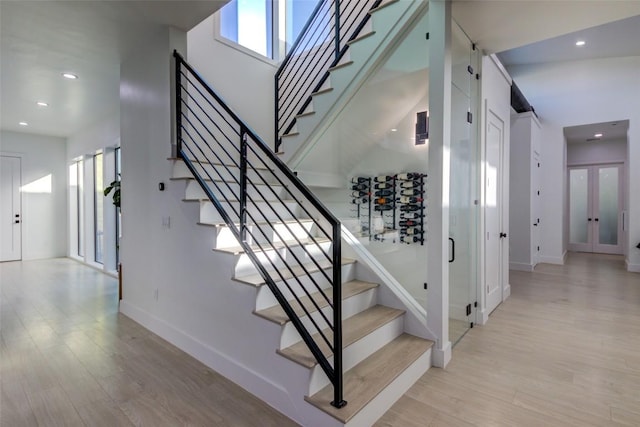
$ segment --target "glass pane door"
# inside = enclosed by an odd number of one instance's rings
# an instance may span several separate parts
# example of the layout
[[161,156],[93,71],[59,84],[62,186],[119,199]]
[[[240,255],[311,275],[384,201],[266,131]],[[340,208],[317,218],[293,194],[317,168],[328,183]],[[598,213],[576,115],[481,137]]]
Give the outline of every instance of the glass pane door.
[[589,177],[589,168],[580,168],[570,169],[569,174],[569,219],[570,225],[569,242],[572,247],[572,250],[581,251],[589,250],[589,248],[580,246],[590,244],[590,222]]

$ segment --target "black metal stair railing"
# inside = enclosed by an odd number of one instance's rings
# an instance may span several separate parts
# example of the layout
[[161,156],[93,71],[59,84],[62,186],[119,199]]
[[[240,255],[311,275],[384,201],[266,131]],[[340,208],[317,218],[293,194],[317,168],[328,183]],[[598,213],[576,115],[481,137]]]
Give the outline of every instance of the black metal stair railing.
[[[264,280],[334,387],[334,400],[330,403],[338,408],[344,406],[342,360],[342,321],[341,234],[340,223],[294,174],[247,125],[243,122],[178,53],[174,51],[175,71],[177,154],[185,163]],[[286,293],[301,307],[308,320],[308,328],[288,300]],[[319,346],[327,347],[332,353],[326,357]],[[306,227],[300,217],[314,224],[311,228]],[[311,305],[303,303],[300,295],[308,297]],[[330,309],[320,309],[326,303]],[[333,355],[333,363],[328,362]]]
[[282,136],[290,132],[296,123],[296,117],[305,112],[311,101],[311,95],[319,90],[328,79],[330,69],[338,64],[348,49],[348,42],[356,39],[370,18],[369,11],[381,4],[383,0],[320,0],[277,71],[275,77],[275,152],[280,150]]

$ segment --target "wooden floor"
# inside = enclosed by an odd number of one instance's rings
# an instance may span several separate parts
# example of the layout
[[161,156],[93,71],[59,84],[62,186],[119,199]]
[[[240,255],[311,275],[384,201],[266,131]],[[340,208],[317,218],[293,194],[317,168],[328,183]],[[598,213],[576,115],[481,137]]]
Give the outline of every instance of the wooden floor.
[[622,257],[585,254],[570,254],[565,266],[540,264],[534,272],[511,272],[512,296],[492,314],[486,326],[472,328],[453,350],[453,358],[446,370],[430,369],[392,408],[376,425],[381,426],[618,426],[640,426],[640,273],[626,273]]
[[[640,274],[626,273],[621,257],[571,254],[565,266],[539,265],[534,273],[511,272],[512,296],[492,314],[488,325],[471,329],[453,350],[453,359],[446,370],[430,369],[376,425],[381,426],[579,426],[640,425]],[[0,264],[0,426],[185,426],[281,426],[296,425],[235,385],[117,312],[116,280],[69,260],[55,260]]]
[[116,280],[71,260],[58,259],[42,261],[0,263],[0,386],[0,427],[30,426],[175,426],[291,426],[295,424],[243,390],[118,312]]

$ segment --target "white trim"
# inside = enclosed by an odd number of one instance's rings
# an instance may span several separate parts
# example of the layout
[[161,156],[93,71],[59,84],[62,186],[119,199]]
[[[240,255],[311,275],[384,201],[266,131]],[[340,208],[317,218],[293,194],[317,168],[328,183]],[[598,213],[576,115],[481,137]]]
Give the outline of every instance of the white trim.
[[439,368],[443,368],[443,369],[447,366],[451,359],[452,355],[452,351],[451,342],[447,341],[440,350],[434,346],[432,348],[432,365]]
[[240,364],[233,358],[226,355],[207,345],[152,314],[123,300],[120,303],[120,312],[172,344],[256,396],[271,406],[293,418],[298,412],[287,391],[279,385],[273,383],[248,367]]
[[510,85],[512,85],[512,79],[503,65],[499,59],[495,54],[490,54],[489,57],[500,71],[502,75],[508,83]]
[[510,270],[521,271],[525,271],[529,272],[533,271],[535,266],[532,264],[523,263],[515,262],[510,262],[509,264],[509,268]]
[[628,272],[633,272],[640,273],[640,264],[633,264],[628,261],[630,260],[625,260],[626,267]]
[[560,257],[550,256],[540,255],[538,258],[538,263],[544,263],[562,265],[565,263],[566,253],[562,256]]
[[510,297],[511,293],[511,285],[508,283],[504,286],[503,291],[503,302],[507,300]]

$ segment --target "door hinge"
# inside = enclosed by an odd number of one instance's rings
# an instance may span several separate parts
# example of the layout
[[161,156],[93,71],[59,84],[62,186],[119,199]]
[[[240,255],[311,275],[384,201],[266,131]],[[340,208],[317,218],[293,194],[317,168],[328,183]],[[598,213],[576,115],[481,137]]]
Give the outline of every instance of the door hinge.
[[537,166],[540,167],[540,163],[538,161]]
[[470,322],[470,328],[473,328],[474,326],[474,322]]
[[430,34],[428,31],[426,34],[426,40],[429,40],[430,38]]
[[540,246],[537,246],[537,251],[540,251]]
[[468,65],[467,69],[469,73],[469,74],[473,75],[474,73],[473,67],[470,65]]
[[480,80],[480,75],[478,72],[475,76],[476,80]]
[[476,300],[474,303],[474,307],[477,308],[478,304],[478,303]]
[[424,285],[424,289],[427,290],[428,289],[428,285],[425,281]]
[[468,317],[471,313],[471,304],[468,304],[466,307],[466,314]]
[[467,122],[471,124],[473,121],[473,114],[471,112],[467,112]]
[[538,197],[540,195],[540,191],[538,189],[537,193]]
[[475,51],[476,49],[476,44],[474,43],[472,43],[472,50]]

